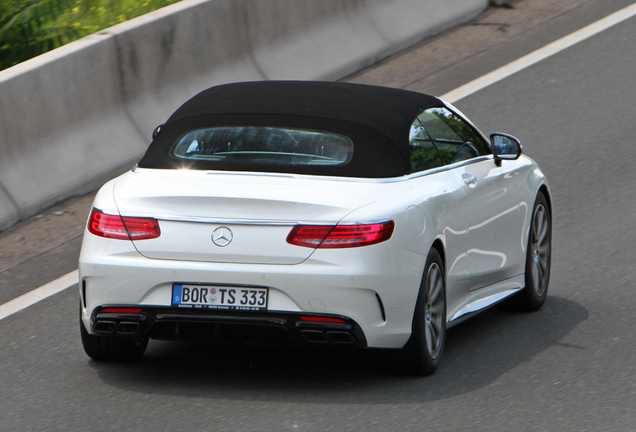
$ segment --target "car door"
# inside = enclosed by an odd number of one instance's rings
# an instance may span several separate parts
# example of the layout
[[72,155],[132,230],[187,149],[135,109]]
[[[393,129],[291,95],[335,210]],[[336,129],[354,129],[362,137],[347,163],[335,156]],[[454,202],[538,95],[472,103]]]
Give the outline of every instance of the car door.
[[472,291],[511,278],[523,272],[523,268],[524,246],[520,241],[526,212],[521,198],[518,165],[518,161],[504,161],[499,165],[494,162],[489,146],[482,136],[461,116],[445,108],[435,108],[424,111],[418,118],[434,142],[442,159],[455,174],[463,185],[465,195],[461,203],[462,220],[467,225],[466,239],[468,243],[467,252],[467,260],[470,277],[463,280],[465,290]]
[[468,289],[475,290],[497,282],[506,280],[523,273],[524,253],[525,245],[521,243],[527,204],[521,201],[522,192],[519,187],[517,161],[503,161],[500,167],[496,165],[493,160],[484,160],[457,168],[457,173],[466,184],[465,208],[468,216],[468,238],[471,244],[468,254],[468,260],[471,276],[471,283]]
[[[443,234],[445,241],[447,285],[447,303],[451,308],[455,305],[460,303],[465,296],[465,286],[470,277],[470,271],[468,263],[468,252],[470,245],[467,234],[468,227],[460,209],[465,197],[463,182],[452,173],[444,169],[445,164],[435,144],[420,121],[416,118],[411,127],[409,144],[410,148],[411,171],[414,175],[413,183],[420,197],[418,204],[422,213],[430,219],[435,231]],[[432,185],[439,190],[437,194],[431,190]]]

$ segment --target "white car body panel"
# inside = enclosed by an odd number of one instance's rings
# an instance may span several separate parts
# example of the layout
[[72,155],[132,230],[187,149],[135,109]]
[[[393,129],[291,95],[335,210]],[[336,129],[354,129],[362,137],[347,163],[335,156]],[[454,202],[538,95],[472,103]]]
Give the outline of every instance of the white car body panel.
[[[115,185],[116,204],[121,214],[136,215],[143,209],[142,216],[152,215],[161,221],[162,234],[159,238],[134,242],[138,252],[147,258],[236,263],[271,264],[299,264],[308,258],[314,250],[289,244],[285,241],[293,226],[300,223],[334,225],[350,212],[373,202],[380,197],[393,195],[411,187],[403,182],[370,185],[366,182],[335,182],[290,175],[265,175],[209,174],[197,172],[154,170],[140,170],[120,176]],[[218,247],[211,242],[211,236],[215,229],[225,226],[235,233],[231,243],[225,247]]]
[[516,161],[508,161],[498,168],[490,159],[458,168],[454,171],[462,178],[474,179],[473,183],[465,186],[466,196],[464,205],[472,210],[463,215],[468,226],[467,238],[471,247],[467,252],[470,276],[466,281],[466,288],[470,291],[479,289],[492,283],[492,278],[502,280],[522,274],[524,270],[526,245],[519,242],[519,233],[523,232],[528,206],[527,201],[519,199],[523,196],[523,185],[515,178],[519,174]]
[[[426,258],[434,242],[442,242],[447,275],[447,319],[450,325],[522,288],[526,245],[533,203],[539,187],[548,185],[537,164],[523,155],[518,161],[503,161],[502,167],[497,167],[491,156],[399,178],[377,180],[296,175],[136,169],[106,184],[95,198],[94,207],[107,213],[157,218],[161,229],[160,238],[133,242],[97,237],[86,231],[80,257],[80,291],[83,299],[82,320],[90,333],[90,317],[95,307],[112,304],[170,306],[172,283],[237,284],[269,287],[269,311],[310,312],[343,315],[355,320],[364,332],[368,347],[402,348],[410,336],[414,310]],[[365,247],[342,249],[313,249],[288,244],[285,238],[295,224],[346,224],[393,220],[396,228],[389,241]],[[220,226],[232,227],[235,239],[224,249],[213,244],[211,233]],[[464,181],[464,173],[476,177],[476,186],[470,187]]]

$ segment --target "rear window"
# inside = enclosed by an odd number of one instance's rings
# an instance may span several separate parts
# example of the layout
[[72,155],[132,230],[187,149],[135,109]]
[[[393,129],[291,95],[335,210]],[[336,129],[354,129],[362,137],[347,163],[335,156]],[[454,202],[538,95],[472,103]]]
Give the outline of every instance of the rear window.
[[341,165],[349,163],[353,154],[353,142],[347,137],[334,133],[290,128],[258,126],[225,126],[196,129],[187,133],[175,142],[170,152],[171,156],[178,159],[217,162],[238,162],[253,164],[307,165]]
[[387,178],[401,176],[411,172],[410,161],[386,135],[372,127],[358,123],[327,118],[274,114],[252,114],[235,113],[198,116],[169,121],[161,127],[138,165],[140,168],[287,173],[307,175],[370,178]]

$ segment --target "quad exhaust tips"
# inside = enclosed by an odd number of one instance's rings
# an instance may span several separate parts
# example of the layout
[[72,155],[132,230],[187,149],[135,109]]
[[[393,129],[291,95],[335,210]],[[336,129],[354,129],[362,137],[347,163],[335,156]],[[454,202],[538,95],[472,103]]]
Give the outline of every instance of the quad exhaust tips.
[[126,335],[135,335],[138,331],[141,325],[137,322],[127,322],[123,321],[118,323],[114,321],[97,321],[94,326],[94,332],[98,334],[106,334],[113,335],[111,334]]
[[204,341],[262,343],[261,339],[284,343],[332,346],[366,346],[366,340],[360,327],[351,319],[344,316],[334,315],[301,314],[285,312],[247,313],[237,313],[191,309],[175,309],[171,307],[106,305],[95,308],[90,318],[92,334],[110,338],[138,338],[142,336],[162,340],[200,340]]

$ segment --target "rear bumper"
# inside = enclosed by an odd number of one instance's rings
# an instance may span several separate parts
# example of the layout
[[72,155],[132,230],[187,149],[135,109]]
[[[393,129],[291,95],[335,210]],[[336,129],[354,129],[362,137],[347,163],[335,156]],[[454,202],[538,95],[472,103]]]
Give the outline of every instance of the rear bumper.
[[[344,316],[319,314],[272,312],[242,312],[238,314],[224,311],[193,309],[179,309],[168,307],[148,307],[113,305],[94,308],[90,318],[90,332],[98,335],[116,337],[149,337],[153,339],[234,343],[278,344],[297,343],[367,346],[366,338],[360,326],[352,319]],[[119,312],[103,312],[114,307],[118,308],[141,309],[139,313]],[[325,318],[343,322],[324,322]],[[320,319],[313,322],[311,318]]]
[[[105,305],[117,306],[130,305],[150,311],[158,311],[144,318],[148,323],[156,319],[161,325],[152,325],[159,337],[167,337],[169,330],[159,335],[159,330],[165,327],[182,329],[215,325],[209,316],[230,317],[248,321],[247,317],[261,317],[260,313],[218,311],[210,312],[203,318],[175,318],[171,302],[173,284],[187,283],[222,286],[231,285],[265,287],[269,290],[267,312],[260,312],[265,317],[279,317],[287,320],[284,324],[253,326],[241,324],[246,328],[279,328],[293,335],[297,333],[296,322],[288,316],[313,315],[344,317],[361,333],[354,333],[355,343],[377,348],[402,348],[410,336],[414,305],[417,298],[424,260],[421,255],[403,249],[392,240],[379,244],[345,251],[336,249],[318,250],[304,263],[293,265],[222,263],[150,259],[141,256],[130,242],[103,238],[85,234],[79,265],[80,280],[79,291],[82,302],[82,319],[88,332],[94,335],[93,319]],[[165,324],[178,321],[183,322],[197,321],[201,324]],[[338,336],[324,334],[327,339]],[[311,335],[308,328],[303,337]],[[228,327],[226,322],[216,327]],[[316,333],[315,338],[323,337]]]

